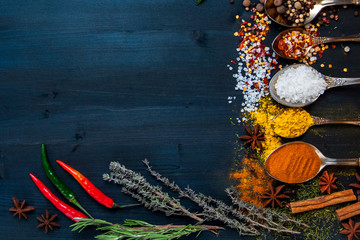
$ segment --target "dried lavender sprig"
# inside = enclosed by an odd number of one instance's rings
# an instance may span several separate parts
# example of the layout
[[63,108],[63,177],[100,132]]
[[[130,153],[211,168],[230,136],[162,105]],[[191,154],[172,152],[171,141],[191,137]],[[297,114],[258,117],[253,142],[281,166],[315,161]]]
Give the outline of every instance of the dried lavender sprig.
[[179,200],[171,197],[166,193],[162,191],[161,187],[152,185],[140,174],[128,169],[123,165],[119,163],[115,162],[111,162],[109,168],[111,172],[110,174],[103,174],[103,179],[109,181],[122,185],[122,191],[125,193],[130,195],[145,205],[148,209],[155,211],[160,211],[164,212],[168,215],[184,215],[194,219],[197,221],[202,223],[204,220],[195,214],[190,212],[183,206],[181,204]]
[[[193,190],[188,187],[184,191],[176,184],[168,179],[152,169],[148,160],[144,159],[143,161],[151,175],[155,177],[159,181],[163,183],[163,185],[168,187],[172,190],[179,193],[181,197],[186,197],[198,204],[198,205],[204,209],[204,214],[207,218],[207,220],[218,220],[222,221],[231,227],[241,231],[238,224],[234,222],[234,218],[229,220],[228,214],[232,215],[240,220],[245,221],[254,226],[262,227],[262,228],[279,232],[284,232],[298,234],[301,232],[294,231],[282,225],[282,223],[293,222],[297,224],[303,224],[291,219],[274,211],[269,211],[261,209],[238,198],[236,203],[240,209],[245,209],[248,214],[244,214],[231,206],[227,205],[223,202],[204,195],[200,193],[196,194]],[[277,223],[273,221],[274,216],[281,222]],[[226,190],[230,198],[235,202],[231,194],[230,196],[228,190]],[[215,206],[211,206],[212,202]],[[259,220],[261,220],[262,224]]]

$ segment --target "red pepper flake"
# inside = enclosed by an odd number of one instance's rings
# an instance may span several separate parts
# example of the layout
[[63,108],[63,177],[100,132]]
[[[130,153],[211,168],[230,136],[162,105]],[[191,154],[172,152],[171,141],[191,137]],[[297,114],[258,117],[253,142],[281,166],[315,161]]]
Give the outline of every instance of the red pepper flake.
[[236,64],[236,62],[232,60],[231,59],[231,63]]
[[265,86],[264,91],[269,91],[268,87],[266,87]]
[[269,82],[267,77],[266,76],[263,80],[266,85],[268,85]]
[[251,19],[253,20],[254,19],[254,15],[251,15],[250,18]]
[[336,45],[331,45],[334,50],[336,47]]
[[247,82],[244,83],[247,85],[249,85],[249,83]]
[[253,83],[253,86],[258,90],[260,90],[258,83]]
[[344,51],[344,55],[347,55],[346,51],[345,53]]

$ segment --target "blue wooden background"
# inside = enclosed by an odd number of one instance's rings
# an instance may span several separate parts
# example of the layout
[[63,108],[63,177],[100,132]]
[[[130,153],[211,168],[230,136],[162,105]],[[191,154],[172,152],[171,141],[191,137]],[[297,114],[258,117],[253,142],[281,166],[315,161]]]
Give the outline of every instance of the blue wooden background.
[[[200,6],[195,7],[195,0],[159,0],[153,1],[115,0],[32,1],[6,0],[0,2],[0,229],[2,239],[91,239],[97,232],[90,230],[81,233],[71,232],[69,226],[72,222],[59,212],[38,191],[29,176],[30,172],[37,176],[55,192],[42,169],[40,157],[40,143],[47,144],[48,154],[56,172],[76,192],[82,205],[97,218],[118,222],[128,218],[145,220],[155,224],[179,223],[192,223],[186,218],[165,217],[162,213],[151,213],[142,207],[119,210],[105,209],[88,196],[74,180],[54,162],[59,158],[80,171],[120,204],[134,203],[131,198],[121,193],[119,186],[102,181],[102,173],[107,172],[109,161],[119,161],[129,168],[147,175],[141,160],[148,157],[155,169],[184,187],[190,185],[193,189],[227,201],[224,189],[231,184],[228,177],[234,158],[235,133],[243,133],[241,126],[232,126],[229,119],[235,116],[241,104],[229,105],[226,97],[236,95],[241,98],[234,90],[235,82],[226,66],[237,55],[235,50],[238,40],[232,35],[238,26],[235,19],[236,13],[248,17],[238,0],[233,6],[225,0],[207,0]],[[327,155],[334,157],[354,157],[360,155],[359,129],[355,127],[328,126],[307,134],[302,139],[315,144]],[[359,117],[360,103],[359,86],[330,90],[315,104],[306,109],[314,115],[329,117]],[[336,49],[328,51],[316,67],[324,73],[335,76],[351,77],[360,76],[359,45],[351,44],[351,54],[344,57],[340,43]],[[324,35],[352,34],[360,31],[359,19],[352,16],[353,7],[342,10],[339,21],[324,29]],[[12,196],[28,202],[37,209],[29,215],[28,220],[17,220],[8,210],[12,205]],[[61,228],[47,234],[41,229],[37,229],[36,217],[45,212],[57,213]],[[221,231],[219,238],[204,232],[198,239],[234,239],[239,236],[234,230]],[[273,24],[268,44],[282,28]],[[319,69],[320,62],[333,64],[333,69]],[[349,68],[347,74],[340,71],[345,67]]]

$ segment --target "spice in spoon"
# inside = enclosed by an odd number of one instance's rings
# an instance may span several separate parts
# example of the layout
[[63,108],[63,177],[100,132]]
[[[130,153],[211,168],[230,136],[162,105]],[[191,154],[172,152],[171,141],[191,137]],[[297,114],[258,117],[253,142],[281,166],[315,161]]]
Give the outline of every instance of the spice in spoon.
[[313,148],[307,144],[298,142],[299,143],[294,143],[286,144],[277,149],[269,155],[266,161],[265,166],[268,173],[273,177],[280,181],[287,183],[300,183],[308,180],[316,176],[319,170],[321,165],[321,161],[319,157]]
[[289,138],[293,138],[298,137],[304,134],[308,129],[310,127],[315,123],[311,115],[306,111],[301,108],[288,108],[277,115],[272,122],[272,128],[274,132],[278,135],[282,137]]

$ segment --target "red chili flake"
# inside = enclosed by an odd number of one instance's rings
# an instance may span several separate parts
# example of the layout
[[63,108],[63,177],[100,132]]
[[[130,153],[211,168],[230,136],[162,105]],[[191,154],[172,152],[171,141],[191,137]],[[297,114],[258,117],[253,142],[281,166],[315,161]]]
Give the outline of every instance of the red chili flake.
[[321,54],[319,54],[319,57],[322,58],[324,56]]
[[247,82],[244,83],[247,85],[249,85],[249,83]]
[[336,45],[331,45],[334,50],[336,47]]
[[268,87],[266,87],[265,86],[264,91],[269,91]]
[[236,64],[236,62],[232,60],[231,59],[231,63]]
[[345,53],[344,51],[344,55],[347,55],[346,51]]
[[335,15],[334,19],[337,21],[339,18],[339,16],[337,15]]
[[245,21],[240,25],[246,25],[248,23]]
[[327,22],[327,18],[325,17],[323,17],[322,20],[323,22]]
[[266,76],[263,80],[266,85],[268,85],[269,82],[267,77]]
[[253,83],[253,86],[258,90],[260,90],[258,84],[259,83]]
[[251,19],[253,20],[254,19],[254,15],[251,15],[250,18]]

